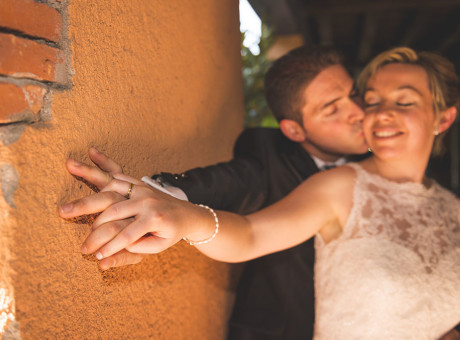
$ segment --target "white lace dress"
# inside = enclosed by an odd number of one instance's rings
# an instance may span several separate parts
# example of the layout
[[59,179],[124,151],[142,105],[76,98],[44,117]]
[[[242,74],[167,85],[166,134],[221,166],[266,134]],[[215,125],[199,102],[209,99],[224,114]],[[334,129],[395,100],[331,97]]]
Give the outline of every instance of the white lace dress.
[[315,339],[399,339],[436,339],[460,323],[460,200],[434,182],[428,190],[420,183],[396,183],[367,172],[357,164],[351,163],[357,174],[353,197],[353,207],[342,234],[339,238],[325,244],[319,235],[315,238],[316,260],[315,270],[316,310]]

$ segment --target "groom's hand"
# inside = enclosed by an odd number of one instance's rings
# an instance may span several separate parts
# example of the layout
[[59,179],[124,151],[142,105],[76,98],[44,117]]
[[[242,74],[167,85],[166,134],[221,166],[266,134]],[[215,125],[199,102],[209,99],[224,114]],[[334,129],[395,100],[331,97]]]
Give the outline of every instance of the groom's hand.
[[71,174],[82,178],[88,182],[96,186],[100,191],[112,180],[114,175],[122,173],[122,168],[114,161],[98,151],[96,148],[90,148],[88,153],[91,160],[96,166],[92,166],[84,164],[72,159],[68,159],[66,162],[66,168]]

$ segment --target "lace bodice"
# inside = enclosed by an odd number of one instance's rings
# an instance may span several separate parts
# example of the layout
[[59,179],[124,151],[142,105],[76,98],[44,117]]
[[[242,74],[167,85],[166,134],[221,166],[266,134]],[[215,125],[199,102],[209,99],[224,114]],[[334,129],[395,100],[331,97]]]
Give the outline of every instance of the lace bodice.
[[316,250],[315,283],[317,297],[315,333],[315,339],[437,339],[460,322],[460,201],[452,194],[434,182],[428,189],[420,183],[396,183],[367,172],[356,163],[348,164],[357,172],[353,195],[353,206],[341,236],[325,245],[318,234],[315,242]]

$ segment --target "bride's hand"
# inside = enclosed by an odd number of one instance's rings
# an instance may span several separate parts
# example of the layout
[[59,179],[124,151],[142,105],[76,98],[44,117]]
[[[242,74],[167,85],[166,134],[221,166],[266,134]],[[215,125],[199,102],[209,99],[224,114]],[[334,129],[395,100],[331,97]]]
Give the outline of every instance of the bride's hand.
[[[207,211],[190,203],[173,198],[125,175],[115,175],[120,178],[113,179],[100,193],[82,198],[61,207],[60,211],[61,217],[68,218],[94,213],[102,212],[93,223],[93,230],[83,244],[82,253],[93,253],[97,252],[96,257],[101,260],[110,256],[123,249],[135,253],[158,253],[170,247],[186,236],[195,239],[203,239],[214,227],[213,222]],[[130,188],[133,180],[136,182],[132,187],[131,196],[129,200],[124,199]],[[132,217],[131,223],[126,224],[119,221]]]

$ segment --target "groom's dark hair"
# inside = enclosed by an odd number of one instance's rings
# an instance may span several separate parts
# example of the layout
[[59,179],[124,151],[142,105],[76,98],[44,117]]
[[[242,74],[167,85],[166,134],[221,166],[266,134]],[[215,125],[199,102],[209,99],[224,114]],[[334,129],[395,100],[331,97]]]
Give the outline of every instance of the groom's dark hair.
[[287,54],[276,60],[267,73],[265,79],[265,96],[269,107],[278,121],[285,119],[294,120],[303,126],[301,109],[305,104],[305,99],[303,95],[305,89],[310,83],[321,71],[330,66],[339,65],[343,65],[343,56],[336,50],[329,47],[300,47],[291,51]]

